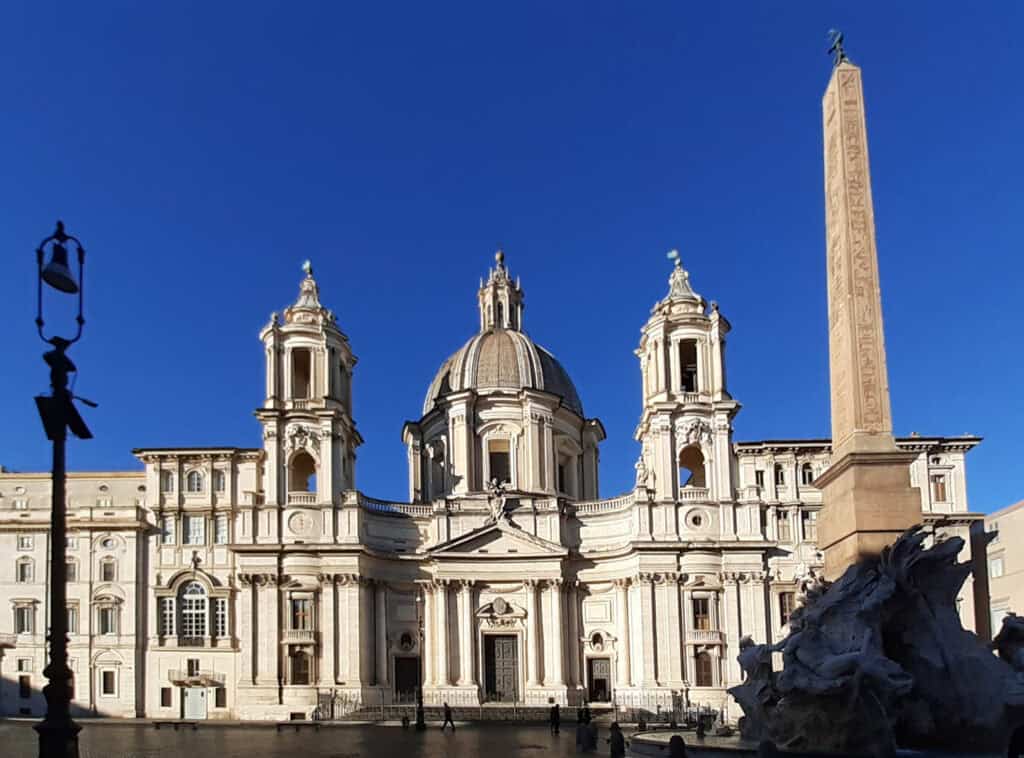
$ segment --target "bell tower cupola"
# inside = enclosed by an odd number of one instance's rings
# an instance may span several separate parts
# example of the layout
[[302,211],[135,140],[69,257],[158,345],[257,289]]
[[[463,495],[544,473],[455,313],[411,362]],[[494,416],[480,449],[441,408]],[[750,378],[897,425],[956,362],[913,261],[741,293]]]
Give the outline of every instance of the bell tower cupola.
[[504,263],[504,253],[500,250],[495,254],[496,266],[489,270],[486,282],[481,279],[478,297],[480,314],[480,330],[483,332],[494,329],[502,329],[520,331],[522,327],[523,293],[518,278],[513,282]]
[[264,445],[267,455],[264,494],[267,504],[326,504],[338,501],[342,491],[355,488],[355,450],[362,441],[352,416],[352,373],[356,362],[347,337],[338,327],[334,313],[321,304],[318,284],[313,276],[312,266],[308,260],[303,266],[304,277],[301,281],[297,300],[280,314],[275,312],[259,335],[265,349],[266,385],[264,403],[255,413],[263,426]]

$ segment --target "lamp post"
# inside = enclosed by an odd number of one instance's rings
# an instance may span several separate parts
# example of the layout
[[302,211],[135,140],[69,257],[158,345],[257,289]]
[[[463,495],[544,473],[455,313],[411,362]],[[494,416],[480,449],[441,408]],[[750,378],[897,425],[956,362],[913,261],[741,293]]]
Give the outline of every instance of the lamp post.
[[417,620],[418,626],[420,661],[419,681],[418,682],[416,696],[416,716],[415,727],[417,731],[425,731],[426,727],[423,700],[424,657],[425,653],[424,646],[425,643],[423,611],[424,602],[422,592],[416,596]]
[[[85,251],[78,239],[65,233],[62,222],[58,221],[55,233],[43,240],[37,249],[37,329],[41,339],[53,348],[42,356],[50,369],[51,395],[38,395],[35,399],[47,437],[53,443],[52,476],[50,596],[49,661],[43,673],[49,682],[43,689],[47,705],[46,717],[35,728],[39,735],[40,758],[78,758],[78,726],[72,719],[70,713],[70,682],[72,675],[67,662],[66,549],[65,447],[68,428],[77,437],[88,440],[92,435],[71,401],[76,398],[68,387],[68,375],[77,369],[66,353],[67,349],[80,339],[84,325],[83,308],[83,276]],[[62,293],[78,296],[77,330],[74,337],[45,336],[43,314],[43,283]],[[79,270],[77,283],[69,267],[67,246],[69,242],[75,245]],[[52,255],[44,267],[44,254],[48,246]],[[88,406],[95,407],[94,403],[82,399]]]

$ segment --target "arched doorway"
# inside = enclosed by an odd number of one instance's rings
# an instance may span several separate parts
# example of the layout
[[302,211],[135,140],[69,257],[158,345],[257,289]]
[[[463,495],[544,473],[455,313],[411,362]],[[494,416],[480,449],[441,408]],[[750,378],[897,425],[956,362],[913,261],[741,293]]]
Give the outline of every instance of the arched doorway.
[[306,492],[315,493],[317,489],[317,470],[316,463],[310,454],[304,451],[299,451],[292,457],[288,471],[288,492]]

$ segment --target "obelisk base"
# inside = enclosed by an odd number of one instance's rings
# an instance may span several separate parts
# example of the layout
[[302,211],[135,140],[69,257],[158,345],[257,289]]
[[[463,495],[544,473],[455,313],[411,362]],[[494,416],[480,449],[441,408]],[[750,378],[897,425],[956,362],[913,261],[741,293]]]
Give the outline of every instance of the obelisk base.
[[910,486],[909,467],[918,455],[894,449],[890,451],[846,452],[814,481],[814,486],[822,491],[824,506],[818,518],[818,541],[824,553],[825,578],[831,582],[840,577],[850,565],[865,557],[878,555],[886,547],[894,543],[899,534],[922,521],[922,507],[919,489]]

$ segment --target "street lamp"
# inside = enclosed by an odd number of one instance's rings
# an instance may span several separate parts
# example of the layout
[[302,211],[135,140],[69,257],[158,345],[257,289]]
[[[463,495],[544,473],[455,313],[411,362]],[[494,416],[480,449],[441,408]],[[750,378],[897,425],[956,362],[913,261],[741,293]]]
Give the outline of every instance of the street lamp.
[[424,646],[425,640],[423,610],[424,601],[421,589],[421,593],[417,595],[415,599],[417,611],[418,633],[419,637],[420,666],[419,679],[417,687],[416,700],[416,718],[415,727],[417,731],[425,731],[426,727],[423,700],[424,657],[425,653]]
[[[91,438],[91,433],[71,401],[76,398],[68,388],[68,374],[77,370],[66,354],[68,347],[80,339],[84,323],[83,311],[84,283],[83,276],[85,251],[78,239],[65,233],[63,223],[58,220],[55,233],[43,240],[37,249],[37,316],[35,321],[40,338],[53,348],[42,356],[50,368],[51,394],[35,397],[47,438],[53,442],[50,574],[51,578],[49,644],[49,661],[43,673],[49,682],[43,689],[47,705],[46,717],[35,728],[39,735],[40,758],[78,758],[78,726],[72,719],[70,713],[70,683],[72,675],[67,663],[66,551],[65,446],[68,428],[76,436],[83,439]],[[43,283],[62,293],[78,296],[77,330],[73,338],[45,336],[43,314]],[[75,245],[78,264],[78,282],[68,264],[68,242]],[[45,252],[50,247],[50,260],[44,265]],[[92,408],[95,403],[79,398]]]

